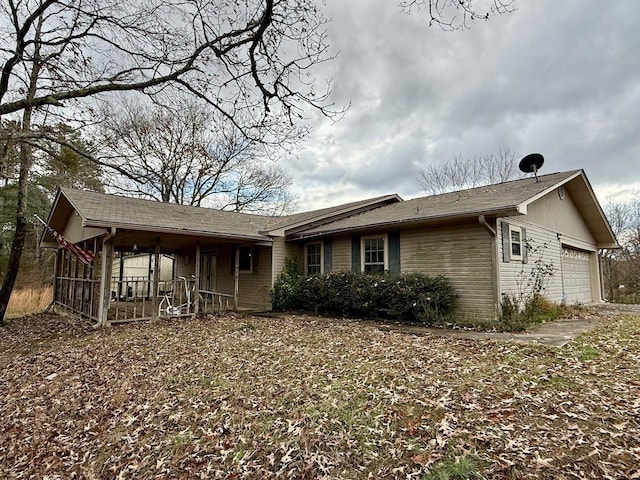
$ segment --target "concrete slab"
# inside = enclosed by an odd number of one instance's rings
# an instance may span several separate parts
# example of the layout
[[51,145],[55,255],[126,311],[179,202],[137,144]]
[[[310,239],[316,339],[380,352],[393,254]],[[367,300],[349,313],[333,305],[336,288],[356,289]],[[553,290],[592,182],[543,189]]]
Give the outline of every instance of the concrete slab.
[[581,334],[596,327],[601,322],[614,315],[627,313],[640,314],[640,305],[599,304],[590,307],[581,318],[560,319],[538,325],[522,333],[490,332],[463,330],[390,324],[380,325],[379,328],[385,331],[398,331],[416,335],[433,335],[451,338],[482,340],[489,339],[541,344],[562,347]]

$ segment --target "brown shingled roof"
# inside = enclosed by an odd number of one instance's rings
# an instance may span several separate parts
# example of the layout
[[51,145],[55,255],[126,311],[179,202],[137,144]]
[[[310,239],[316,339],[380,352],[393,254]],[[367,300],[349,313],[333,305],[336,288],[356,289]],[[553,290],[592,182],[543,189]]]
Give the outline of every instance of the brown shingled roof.
[[277,219],[272,217],[225,211],[214,209],[166,203],[149,200],[63,188],[61,192],[82,217],[85,226],[100,227],[112,227],[165,232],[227,236],[268,241],[268,238],[258,233],[273,224]]
[[344,231],[404,223],[416,223],[439,219],[473,217],[480,215],[512,215],[520,213],[519,208],[562,183],[580,175],[581,170],[570,171],[539,176],[539,182],[533,177],[432,196],[422,197],[386,206],[322,226],[306,230],[297,236],[302,238]]

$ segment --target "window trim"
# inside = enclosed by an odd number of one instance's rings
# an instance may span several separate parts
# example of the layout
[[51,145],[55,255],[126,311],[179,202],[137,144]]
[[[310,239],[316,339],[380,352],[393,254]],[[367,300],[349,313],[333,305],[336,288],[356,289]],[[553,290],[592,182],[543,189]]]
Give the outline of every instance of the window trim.
[[322,274],[324,273],[324,246],[323,242],[317,241],[319,242],[310,242],[305,244],[304,249],[304,269],[305,275],[311,275],[308,270],[309,265],[308,260],[308,247],[312,245],[319,245],[320,249],[320,261],[319,265],[320,269],[319,273]]
[[[508,232],[509,238],[508,236],[509,244],[509,254],[511,260],[523,260],[524,256],[523,252],[525,247],[525,245],[522,233],[522,228],[520,227],[509,224]],[[512,232],[518,232],[519,238],[519,242],[517,242],[520,247],[520,254],[515,254],[513,251],[513,246],[516,242],[513,241]]]
[[383,242],[383,246],[384,266],[383,271],[386,272],[389,270],[389,245],[388,234],[377,234],[362,236],[360,239],[360,271],[364,273],[365,271],[365,241],[368,239],[377,239],[382,238]]

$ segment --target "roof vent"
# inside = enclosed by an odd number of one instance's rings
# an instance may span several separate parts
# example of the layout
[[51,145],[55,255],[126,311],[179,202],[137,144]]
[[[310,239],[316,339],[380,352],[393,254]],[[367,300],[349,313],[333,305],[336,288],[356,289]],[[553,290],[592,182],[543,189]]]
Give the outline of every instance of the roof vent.
[[519,169],[524,173],[534,173],[537,182],[539,182],[537,175],[538,170],[541,168],[544,163],[544,158],[542,154],[536,153],[531,153],[523,158],[519,163]]

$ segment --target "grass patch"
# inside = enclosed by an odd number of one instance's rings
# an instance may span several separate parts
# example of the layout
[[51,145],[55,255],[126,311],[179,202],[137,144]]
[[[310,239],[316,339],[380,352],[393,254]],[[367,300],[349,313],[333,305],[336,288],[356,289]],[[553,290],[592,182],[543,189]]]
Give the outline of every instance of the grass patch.
[[422,476],[422,480],[467,480],[477,478],[481,478],[481,465],[475,458],[466,455],[455,457],[451,456],[440,462],[431,468],[429,472]]
[[579,361],[588,361],[597,359],[601,356],[600,355],[599,351],[594,347],[590,345],[585,345],[578,357]]
[[18,289],[13,291],[7,307],[6,318],[14,318],[30,314],[43,312],[49,305],[53,297],[53,290],[51,286],[46,287]]

